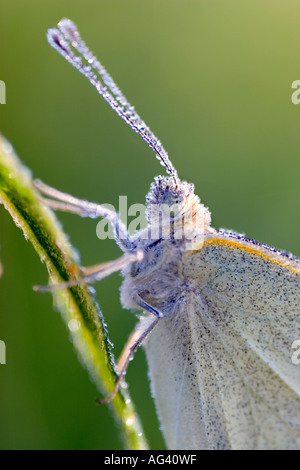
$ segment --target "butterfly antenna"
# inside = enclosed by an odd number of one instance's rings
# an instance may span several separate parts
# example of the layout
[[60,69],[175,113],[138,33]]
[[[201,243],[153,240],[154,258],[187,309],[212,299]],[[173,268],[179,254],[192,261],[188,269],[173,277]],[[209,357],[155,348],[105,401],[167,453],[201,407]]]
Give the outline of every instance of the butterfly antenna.
[[112,78],[106,70],[85,44],[81,38],[75,24],[70,19],[63,19],[58,24],[58,28],[50,28],[47,33],[47,39],[50,45],[62,55],[69,63],[83,74],[102,96],[116,113],[136,132],[143,138],[154,151],[158,159],[165,168],[176,184],[179,180],[176,170],[169,159],[168,155],[161,143],[155,136],[136,112],[133,106],[127,100]]

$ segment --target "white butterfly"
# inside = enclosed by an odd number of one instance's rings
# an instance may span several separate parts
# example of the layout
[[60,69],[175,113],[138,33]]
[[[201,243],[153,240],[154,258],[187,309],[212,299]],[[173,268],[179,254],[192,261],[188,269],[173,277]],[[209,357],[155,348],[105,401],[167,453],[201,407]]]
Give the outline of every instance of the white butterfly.
[[[300,449],[300,366],[291,360],[293,343],[300,339],[300,261],[288,254],[233,233],[214,230],[210,224],[210,214],[194,193],[193,185],[181,181],[161,144],[137,114],[103,67],[83,43],[75,26],[70,20],[62,20],[56,29],[48,30],[48,39],[51,45],[85,76],[118,114],[147,141],[169,173],[169,177],[156,177],[147,198],[148,212],[148,228],[130,236],[116,213],[96,204],[83,201],[49,187],[37,180],[36,187],[51,199],[46,200],[50,207],[80,214],[108,218],[114,229],[116,241],[125,254],[118,260],[107,263],[82,279],[59,284],[61,288],[84,282],[92,282],[118,270],[122,270],[124,277],[121,296],[124,307],[144,310],[147,315],[142,317],[119,362],[120,374],[115,389],[108,398],[112,397],[125,373],[129,360],[142,341],[146,349],[152,390],[165,439],[170,449]],[[168,236],[160,235],[167,226],[170,230]],[[42,290],[51,290],[54,286],[47,286]]]

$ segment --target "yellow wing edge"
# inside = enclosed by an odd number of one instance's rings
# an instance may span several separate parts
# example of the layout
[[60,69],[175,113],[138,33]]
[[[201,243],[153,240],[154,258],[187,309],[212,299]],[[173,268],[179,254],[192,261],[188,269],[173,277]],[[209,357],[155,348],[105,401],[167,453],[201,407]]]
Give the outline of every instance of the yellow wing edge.
[[[252,255],[257,256],[263,259],[279,266],[287,268],[296,273],[300,275],[300,262],[295,259],[290,259],[290,262],[282,260],[277,258],[277,256],[283,258],[285,255],[271,251],[272,255],[267,253],[263,250],[268,250],[268,248],[260,246],[256,247],[248,246],[252,243],[250,241],[240,240],[235,240],[220,238],[208,238],[204,242],[197,245],[191,250],[187,253],[190,254],[203,248],[210,245],[219,245],[227,247],[230,249],[238,249],[246,252]],[[299,263],[299,268],[294,267],[291,263]]]

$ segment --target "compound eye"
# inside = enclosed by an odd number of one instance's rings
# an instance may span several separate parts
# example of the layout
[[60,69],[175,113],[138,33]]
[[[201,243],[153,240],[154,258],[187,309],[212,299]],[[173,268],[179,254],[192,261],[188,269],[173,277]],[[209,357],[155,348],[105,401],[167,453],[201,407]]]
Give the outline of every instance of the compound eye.
[[166,204],[168,203],[163,204],[163,210],[166,215],[170,217],[176,217],[181,211],[183,207],[184,203],[184,199],[179,197],[170,201],[172,203]]

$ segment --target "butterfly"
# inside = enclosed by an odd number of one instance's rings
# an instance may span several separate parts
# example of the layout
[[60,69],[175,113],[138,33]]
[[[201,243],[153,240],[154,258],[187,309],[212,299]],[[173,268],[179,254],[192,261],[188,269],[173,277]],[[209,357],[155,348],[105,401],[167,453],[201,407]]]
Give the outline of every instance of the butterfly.
[[144,345],[148,362],[151,387],[165,440],[169,449],[300,449],[300,365],[292,359],[292,345],[300,339],[300,260],[290,254],[232,232],[214,229],[211,225],[211,214],[194,192],[194,186],[180,179],[164,148],[127,100],[106,70],[82,40],[74,23],[64,18],[55,28],[48,29],[48,41],[68,62],[83,74],[122,119],[148,143],[169,175],[156,177],[147,196],[147,227],[130,236],[117,213],[98,204],[84,201],[57,190],[40,181],[34,182],[50,207],[86,216],[107,218],[113,228],[115,240],[124,254],[119,259],[102,265],[82,278],[38,289],[46,291],[94,281],[120,270],[124,278],[121,290],[121,300],[124,307],[141,311],[140,319],[119,361],[119,376],[112,394],[99,402],[105,402],[113,397],[126,371],[129,361],[140,344]]

